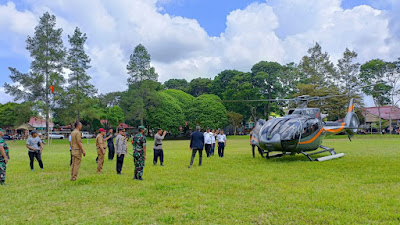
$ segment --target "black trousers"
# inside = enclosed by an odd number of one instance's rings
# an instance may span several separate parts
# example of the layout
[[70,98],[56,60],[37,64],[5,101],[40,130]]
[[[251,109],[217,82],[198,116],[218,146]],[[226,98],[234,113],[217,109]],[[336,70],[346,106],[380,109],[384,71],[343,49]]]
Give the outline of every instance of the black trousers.
[[41,154],[40,151],[36,151],[38,152],[28,152],[28,153],[30,160],[30,168],[33,169],[34,169],[33,162],[34,164],[34,159],[36,158],[39,164],[40,168],[44,169],[43,168],[43,163],[41,158]]
[[210,156],[211,152],[211,144],[205,144],[205,150],[208,158]]
[[[252,145],[252,150],[253,158],[255,158],[255,149],[256,145]],[[259,154],[261,154],[262,157],[264,157],[263,152],[258,146],[257,146]]]
[[218,144],[218,153],[219,157],[224,157],[224,153],[225,143],[221,142]]
[[199,153],[199,166],[203,165],[202,164],[202,151],[204,150],[200,149],[192,149],[192,155],[190,165],[191,167],[193,164],[194,160],[197,150]]
[[160,163],[162,166],[164,161],[164,157],[163,150],[161,149],[154,149],[154,156],[153,163],[156,164],[158,160],[159,157],[160,159]]
[[124,156],[126,155],[122,154],[119,156],[117,155],[116,170],[118,174],[121,173],[123,165],[124,160]]
[[115,153],[114,145],[111,141],[109,144],[108,142],[108,158],[109,160],[113,160]]

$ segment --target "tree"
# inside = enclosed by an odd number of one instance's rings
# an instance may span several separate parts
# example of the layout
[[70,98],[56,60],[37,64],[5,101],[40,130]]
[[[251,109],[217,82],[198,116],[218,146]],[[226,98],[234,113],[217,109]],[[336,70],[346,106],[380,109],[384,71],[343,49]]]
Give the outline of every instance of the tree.
[[400,90],[398,84],[400,80],[400,58],[396,61],[387,63],[387,71],[385,74],[385,80],[387,81],[387,85],[390,86],[389,96],[390,98],[391,103],[391,107],[389,115],[390,132],[391,134],[393,130],[392,123],[392,112],[394,108],[399,100],[395,101],[395,96],[399,95],[400,94]]
[[304,82],[304,75],[299,71],[298,66],[294,63],[292,62],[287,64],[283,66],[282,67],[279,78],[281,84],[283,88],[280,99],[281,98],[292,98],[295,93],[298,93],[297,85],[302,82]]
[[240,73],[235,76],[229,83],[226,87],[223,93],[223,100],[238,100],[238,102],[228,103],[230,102],[224,103],[224,104],[229,111],[233,111],[244,115],[246,119],[249,118],[254,121],[257,121],[258,116],[257,113],[257,107],[262,106],[262,103],[252,102],[246,100],[256,100],[261,99],[261,94],[258,88],[254,86],[253,78],[251,73]]
[[168,89],[172,89],[181,90],[186,92],[189,86],[189,83],[184,79],[170,79],[164,83],[164,88],[168,90]]
[[39,23],[35,28],[34,36],[28,36],[26,43],[26,48],[30,53],[32,59],[30,67],[30,72],[26,73],[21,73],[15,68],[9,68],[11,72],[10,77],[14,84],[5,83],[4,87],[7,93],[13,96],[15,100],[37,101],[40,106],[40,109],[46,114],[46,130],[49,131],[49,115],[51,106],[50,99],[50,86],[53,86],[56,93],[56,95],[61,91],[64,80],[62,73],[66,51],[61,38],[62,32],[61,28],[56,29],[56,17],[47,12],[39,19]]
[[150,80],[157,81],[158,79],[158,75],[155,71],[154,67],[150,67],[151,57],[149,53],[148,53],[146,48],[141,44],[140,44],[135,47],[134,51],[130,56],[130,60],[126,68],[127,68],[129,76],[128,81],[128,86],[133,84],[136,82],[140,82],[146,80]]
[[1,105],[0,103],[0,127],[15,127],[20,125],[29,121],[30,117],[35,116],[38,114],[36,112],[31,110],[33,103],[29,102],[24,102],[20,104],[16,103],[10,103],[12,102]]
[[306,83],[311,84],[316,84],[318,89],[324,87],[328,85],[327,81],[332,80],[337,76],[337,73],[333,63],[330,60],[328,53],[323,53],[320,45],[317,42],[313,47],[308,50],[309,56],[304,56],[301,61],[299,65],[300,72],[304,74],[306,79]]
[[165,93],[174,98],[177,102],[182,110],[184,115],[185,115],[185,121],[189,121],[190,111],[191,107],[193,106],[193,102],[195,98],[191,95],[184,92],[180,90],[169,89],[162,92]]
[[179,103],[176,99],[164,92],[159,92],[156,94],[159,101],[158,106],[152,110],[149,114],[148,121],[149,126],[153,128],[161,128],[175,135],[179,134],[180,132],[179,128],[185,124],[185,116],[181,108]]
[[235,70],[224,70],[217,75],[212,82],[209,88],[211,93],[216,95],[220,97],[221,98],[223,97],[223,93],[229,83],[234,77],[242,72]]
[[235,129],[234,134],[235,135],[236,135],[236,131],[237,129],[241,124],[243,120],[243,115],[235,112],[228,111],[227,114],[228,121],[230,122]]
[[381,106],[389,103],[390,99],[389,92],[393,88],[385,84],[384,78],[386,73],[387,73],[388,67],[387,63],[379,59],[375,59],[367,62],[360,67],[360,73],[361,71],[360,77],[362,84],[366,86],[363,88],[363,92],[367,95],[373,96],[374,104],[378,107],[379,125],[379,131],[381,134],[382,128],[381,130],[382,126],[380,108]]
[[[278,97],[282,91],[282,86],[279,78],[281,74],[282,68],[280,64],[275,62],[271,62],[261,61],[253,66],[251,70],[254,78],[253,85],[259,89],[261,93],[265,94],[265,99],[269,99]],[[268,118],[270,111],[270,103],[268,100],[264,105],[264,118]]]
[[360,64],[358,63],[354,63],[357,57],[357,53],[346,48],[345,52],[343,54],[343,58],[338,60],[338,65],[337,63],[338,71],[338,75],[336,80],[337,86],[341,88],[342,92],[345,92],[349,94],[352,94],[356,92],[355,88],[359,85],[359,74]]
[[195,99],[192,106],[189,120],[193,128],[195,125],[199,125],[202,127],[206,127],[221,128],[227,124],[227,120],[226,109],[220,101],[221,100],[218,96],[210,94],[203,94]]
[[107,107],[106,119],[108,124],[107,123],[107,127],[118,127],[118,125],[122,122],[124,122],[124,113],[122,109],[118,106]]
[[84,50],[84,45],[87,39],[86,34],[83,34],[77,26],[72,36],[68,35],[69,42],[72,47],[68,50],[67,61],[67,68],[71,70],[71,72],[68,79],[69,85],[67,89],[67,97],[69,100],[69,104],[68,108],[71,114],[76,115],[77,120],[80,120],[81,111],[85,109],[83,104],[83,99],[94,95],[98,92],[93,85],[88,82],[92,78],[85,72],[91,67],[89,64],[91,60]]
[[211,83],[211,79],[205,78],[198,78],[191,80],[189,84],[189,92],[192,96],[197,97],[203,94],[209,93],[209,87]]
[[119,105],[120,102],[122,97],[124,94],[124,92],[110,92],[106,94],[100,94],[98,97],[99,100],[101,105],[104,107],[109,107],[117,105]]
[[125,118],[132,123],[139,121],[140,125],[144,125],[144,121],[148,118],[149,112],[153,110],[153,108],[157,107],[159,103],[159,99],[157,97],[157,91],[161,90],[161,84],[157,82],[150,80],[143,80],[145,81],[135,83],[129,87],[128,91],[123,95],[120,102],[120,107],[124,110]]

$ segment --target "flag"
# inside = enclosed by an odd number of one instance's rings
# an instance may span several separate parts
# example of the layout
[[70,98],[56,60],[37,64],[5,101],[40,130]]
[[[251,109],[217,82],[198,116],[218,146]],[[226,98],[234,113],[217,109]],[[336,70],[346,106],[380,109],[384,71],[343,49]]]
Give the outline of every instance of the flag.
[[54,93],[54,86],[50,86],[51,92]]

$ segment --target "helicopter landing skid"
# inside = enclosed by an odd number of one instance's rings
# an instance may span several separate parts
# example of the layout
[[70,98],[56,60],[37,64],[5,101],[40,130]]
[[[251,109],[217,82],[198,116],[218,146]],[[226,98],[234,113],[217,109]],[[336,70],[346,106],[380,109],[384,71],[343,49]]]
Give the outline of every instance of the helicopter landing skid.
[[[311,153],[307,153],[302,151],[301,153],[307,157],[310,161],[325,161],[337,158],[343,157],[344,155],[344,153],[336,153],[333,148],[331,148],[324,146],[320,145],[319,147],[323,149],[323,150]],[[324,152],[330,152],[331,155],[329,156],[322,157],[314,159],[310,156],[313,155],[319,154]]]
[[272,154],[274,155],[269,155],[269,152],[266,152],[267,155],[266,156],[267,159],[281,157],[285,155],[289,155],[292,153],[290,152],[282,153]]

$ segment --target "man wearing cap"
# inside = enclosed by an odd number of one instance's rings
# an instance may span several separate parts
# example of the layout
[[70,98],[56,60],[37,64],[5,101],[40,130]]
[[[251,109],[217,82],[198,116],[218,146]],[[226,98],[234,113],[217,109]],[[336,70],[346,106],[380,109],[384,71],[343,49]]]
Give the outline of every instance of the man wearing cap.
[[139,133],[135,135],[132,141],[133,147],[133,154],[135,167],[134,176],[133,180],[137,179],[139,180],[143,180],[142,175],[143,177],[143,169],[145,165],[146,155],[146,138],[144,135],[145,127],[143,126],[139,126]]
[[43,163],[41,158],[41,154],[43,149],[42,140],[39,138],[36,130],[34,130],[31,132],[31,136],[27,139],[26,144],[27,149],[28,147],[28,153],[30,160],[30,167],[33,172],[34,170],[34,159],[36,158],[38,162],[41,169],[43,170]]
[[96,145],[98,157],[97,169],[97,173],[101,173],[103,168],[105,151],[106,145],[105,147],[105,142],[104,138],[106,134],[106,130],[102,128],[100,128],[99,131],[99,133],[96,138]]
[[116,166],[116,170],[118,175],[121,175],[121,172],[124,160],[124,157],[127,153],[127,138],[125,134],[125,129],[121,129],[120,128],[119,133],[116,137],[116,141],[115,142],[117,158]]
[[202,151],[204,147],[204,138],[205,140],[203,133],[200,132],[201,129],[200,126],[196,126],[196,131],[191,134],[190,149],[192,151],[192,155],[190,164],[188,168],[191,168],[193,164],[195,156],[197,151],[199,152],[199,166],[203,165],[202,164]]
[[0,130],[0,185],[5,185],[6,173],[6,166],[8,162],[9,158],[9,150],[7,145],[3,138],[4,134],[4,131],[1,127]]
[[164,167],[163,162],[164,157],[162,143],[163,139],[164,139],[167,132],[162,130],[160,127],[157,131],[157,132],[154,137],[154,146],[153,151],[154,149],[154,155],[153,164],[156,165],[157,163],[158,158],[160,158],[160,165]]
[[71,152],[72,156],[71,177],[71,181],[75,181],[77,178],[82,156],[86,156],[81,139],[82,135],[80,131],[82,129],[82,125],[80,122],[76,122],[74,125],[75,128],[71,134]]

